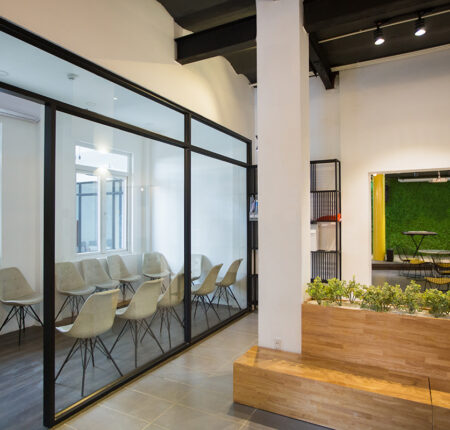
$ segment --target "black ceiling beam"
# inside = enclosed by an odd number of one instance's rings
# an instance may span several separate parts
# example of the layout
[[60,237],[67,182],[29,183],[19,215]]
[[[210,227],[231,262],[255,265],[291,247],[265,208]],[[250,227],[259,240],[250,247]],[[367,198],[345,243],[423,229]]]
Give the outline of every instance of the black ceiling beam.
[[446,3],[446,1],[440,0],[338,0],[304,0],[304,25],[308,33],[316,32],[331,26],[335,26],[371,19],[374,21],[395,15],[405,14],[420,10],[436,7]]
[[311,33],[309,36],[309,56],[310,66],[313,70],[321,79],[326,89],[333,89],[337,73],[331,71],[331,68],[321,47],[318,42],[315,34]]
[[229,53],[238,51],[256,46],[256,15],[203,31],[175,39],[177,46],[177,61],[182,64],[186,64]]
[[211,28],[251,16],[256,15],[256,7],[255,0],[230,0],[214,5],[208,8],[199,10],[176,18],[177,23],[182,27],[190,30],[196,32]]

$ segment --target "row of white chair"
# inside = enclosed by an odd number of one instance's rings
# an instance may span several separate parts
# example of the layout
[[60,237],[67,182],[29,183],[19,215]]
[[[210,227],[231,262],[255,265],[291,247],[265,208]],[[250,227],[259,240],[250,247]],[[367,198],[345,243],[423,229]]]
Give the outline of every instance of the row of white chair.
[[[163,354],[163,349],[151,326],[158,313],[161,319],[160,334],[164,323],[167,328],[170,349],[171,345],[170,321],[172,314],[176,319],[183,328],[183,322],[176,310],[176,306],[180,305],[184,299],[184,274],[179,273],[172,281],[165,292],[161,294],[162,284],[162,278],[142,283],[135,293],[127,306],[117,309],[118,295],[118,289],[93,294],[86,300],[73,324],[56,328],[59,332],[75,340],[56,376],[56,380],[67,363],[77,351],[81,349],[82,365],[82,376],[81,395],[84,396],[85,377],[87,366],[91,360],[94,366],[94,353],[96,349],[109,358],[121,376],[122,373],[111,355],[118,342],[129,328],[134,346],[134,365],[138,366],[138,346],[148,334],[152,337]],[[223,264],[215,265],[208,273],[203,281],[192,290],[193,302],[195,306],[194,319],[199,305],[203,308],[208,327],[209,327],[208,311],[211,307],[220,321],[220,317],[214,307],[213,299],[217,295],[217,308],[224,293],[229,307],[229,294],[233,297],[240,309],[240,305],[229,287],[236,282],[237,272],[242,261],[240,258],[232,263],[225,276],[220,281],[216,278]],[[110,351],[105,345],[100,336],[112,328],[114,321],[114,316],[125,321]],[[67,263],[58,263],[66,265],[59,267],[74,268]],[[147,321],[152,316],[151,322]],[[213,298],[208,297],[213,294]]]

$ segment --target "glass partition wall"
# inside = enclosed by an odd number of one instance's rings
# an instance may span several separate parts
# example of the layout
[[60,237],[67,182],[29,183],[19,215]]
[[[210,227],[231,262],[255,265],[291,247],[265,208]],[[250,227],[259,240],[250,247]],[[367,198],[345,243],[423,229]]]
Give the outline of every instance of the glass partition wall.
[[[2,141],[2,208],[0,272],[9,266],[19,267],[35,293],[43,292],[43,307],[39,300],[27,316],[16,321],[38,330],[43,316],[44,343],[38,336],[33,340],[35,348],[44,350],[42,387],[31,378],[21,388],[43,403],[32,403],[41,414],[22,413],[21,420],[28,414],[31,423],[38,421],[43,412],[45,426],[52,426],[247,311],[248,218],[247,167],[251,164],[249,140],[111,73],[0,18],[0,48],[4,54],[0,60],[0,97],[15,97],[38,106],[41,121],[39,128],[40,145],[22,155],[19,148],[32,142],[24,138],[11,154]],[[0,334],[0,343],[17,334],[17,328],[10,320]],[[5,206],[5,198],[12,193],[7,181],[17,188],[16,200]],[[12,234],[16,259],[11,259],[5,243]],[[22,351],[29,347],[31,335],[20,340]],[[8,277],[0,288],[16,291]],[[1,351],[0,366],[14,356]],[[42,369],[33,361],[34,375],[42,375]],[[25,217],[36,212],[32,227]],[[11,218],[21,227],[4,224]],[[16,401],[5,397],[2,404]],[[0,131],[4,113],[0,110]]]

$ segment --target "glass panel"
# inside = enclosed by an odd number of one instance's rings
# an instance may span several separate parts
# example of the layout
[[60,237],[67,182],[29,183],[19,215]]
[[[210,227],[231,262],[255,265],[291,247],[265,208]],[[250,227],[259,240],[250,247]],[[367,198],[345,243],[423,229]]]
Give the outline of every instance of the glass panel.
[[84,173],[76,172],[76,220],[77,242],[77,252],[81,253],[98,251],[98,182],[96,176]]
[[[61,410],[109,384],[138,367],[147,364],[184,342],[184,277],[182,272],[184,249],[184,149],[162,143],[70,115],[58,113],[56,131],[56,298],[56,376],[56,411]],[[98,250],[88,255],[75,253],[77,238],[73,228],[77,205],[84,207],[89,203],[77,203],[80,197],[73,192],[75,186],[80,187],[83,198],[96,197],[98,214],[97,220],[92,209],[89,219],[81,218],[83,223],[89,224],[90,231],[98,230]]]
[[181,141],[184,141],[184,115],[179,112],[115,84],[88,71],[30,45],[4,33],[0,32],[0,50],[2,54],[0,58],[1,81],[35,92],[39,94],[128,123]]
[[191,226],[192,254],[191,261],[193,284],[192,336],[197,335],[235,314],[247,306],[247,220],[246,189],[246,168],[234,165],[192,152],[192,222]]
[[194,119],[193,118],[191,125],[191,139],[192,145],[214,152],[227,157],[235,159],[242,162],[247,162],[247,144],[244,142]]
[[106,206],[105,211],[106,233],[106,250],[123,249],[125,246],[124,236],[126,229],[126,200],[125,196],[126,184],[126,179],[120,178],[108,178],[106,182]]
[[76,159],[76,164],[83,166],[98,168],[106,168],[113,171],[126,173],[128,170],[129,158],[127,155],[103,151],[101,149],[97,150],[83,146],[79,146],[77,145],[75,149]]
[[[18,306],[4,302],[0,304],[0,398],[1,429],[5,430],[30,429],[38,427],[42,420],[42,342],[43,330],[40,322],[43,318],[43,212],[44,144],[43,140],[44,116],[44,107],[31,102],[11,95],[0,93],[0,108],[6,115],[0,114],[0,191],[1,230],[0,301],[12,300],[24,306]],[[23,300],[26,295],[30,302]]]

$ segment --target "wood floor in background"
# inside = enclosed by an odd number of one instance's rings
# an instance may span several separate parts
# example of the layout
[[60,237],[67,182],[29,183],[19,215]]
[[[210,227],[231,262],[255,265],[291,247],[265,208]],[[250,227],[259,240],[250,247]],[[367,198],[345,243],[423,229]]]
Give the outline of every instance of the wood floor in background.
[[[26,328],[25,338],[19,348],[17,341],[17,331],[0,336],[0,429],[5,430],[34,430],[43,429],[42,422],[42,328],[38,327]],[[56,384],[56,409],[61,410],[81,399],[81,360],[78,352],[64,368]],[[97,352],[95,356],[95,368],[89,365],[86,375],[86,395],[116,380],[119,375],[109,360]],[[117,344],[112,355],[124,375],[134,369],[134,348],[130,334],[126,334]],[[161,355],[161,351],[151,337],[147,335],[138,350],[138,366],[157,358]],[[73,339],[56,333],[56,370],[58,370],[73,343]],[[182,344],[184,340],[183,330],[177,320],[171,319],[171,332],[172,348]],[[169,342],[167,332],[164,326],[160,337],[160,320],[155,320],[152,325],[153,330],[159,339],[164,350],[169,352]],[[207,327],[204,313],[199,311],[192,323],[193,336],[206,331]],[[122,321],[116,321],[112,331],[102,336],[106,346],[110,348],[121,328]],[[222,321],[229,317],[228,307],[219,306],[219,315]],[[210,308],[208,315],[211,327],[220,322]],[[238,309],[233,307],[232,314],[237,313]],[[181,317],[184,311],[180,308],[178,312]]]

